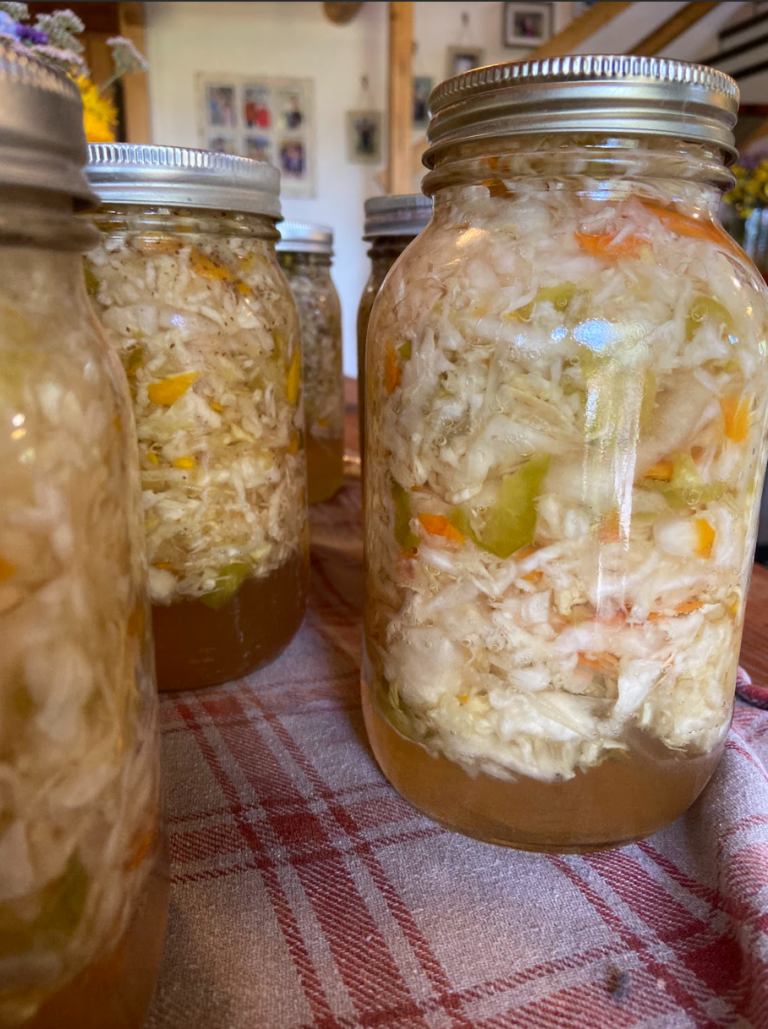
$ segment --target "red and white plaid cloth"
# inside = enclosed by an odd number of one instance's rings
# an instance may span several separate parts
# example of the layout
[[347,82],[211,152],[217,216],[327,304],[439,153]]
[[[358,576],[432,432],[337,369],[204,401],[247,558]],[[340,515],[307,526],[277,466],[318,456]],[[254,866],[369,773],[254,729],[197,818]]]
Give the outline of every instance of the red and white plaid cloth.
[[542,856],[503,850],[446,831],[415,812],[385,781],[367,748],[358,695],[361,592],[361,552],[358,488],[348,486],[335,500],[313,511],[313,582],[307,622],[287,652],[268,669],[230,686],[163,698],[162,715],[173,883],[169,929],[159,988],[145,1029],[662,1029],[768,1027],[768,712],[739,703],[723,761],[703,798],[679,822],[641,844],[606,853],[573,857]]

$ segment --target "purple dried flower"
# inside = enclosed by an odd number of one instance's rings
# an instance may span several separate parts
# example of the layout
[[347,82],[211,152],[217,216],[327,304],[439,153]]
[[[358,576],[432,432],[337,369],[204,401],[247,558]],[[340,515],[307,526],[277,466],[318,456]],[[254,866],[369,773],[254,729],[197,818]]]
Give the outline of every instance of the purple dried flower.
[[18,24],[15,31],[16,38],[21,42],[30,45],[47,45],[49,42],[49,38],[46,33],[30,25]]

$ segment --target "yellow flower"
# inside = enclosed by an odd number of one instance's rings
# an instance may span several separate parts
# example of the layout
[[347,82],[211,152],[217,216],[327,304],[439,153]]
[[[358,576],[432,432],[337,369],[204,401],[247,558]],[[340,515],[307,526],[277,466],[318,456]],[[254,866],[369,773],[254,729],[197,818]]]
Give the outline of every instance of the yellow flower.
[[117,112],[113,104],[105,97],[101,95],[97,86],[87,76],[81,75],[75,79],[81,94],[84,110],[84,124],[87,141],[91,143],[106,143],[115,141],[114,131],[117,121]]

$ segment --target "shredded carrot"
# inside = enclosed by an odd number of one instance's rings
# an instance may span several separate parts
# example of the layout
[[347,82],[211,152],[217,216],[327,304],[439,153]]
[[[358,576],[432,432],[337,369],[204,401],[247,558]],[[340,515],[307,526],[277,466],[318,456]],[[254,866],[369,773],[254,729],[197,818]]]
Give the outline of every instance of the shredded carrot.
[[491,196],[497,198],[506,198],[512,196],[512,193],[500,179],[483,180],[480,184],[484,186],[488,189]]
[[153,562],[153,567],[164,570],[173,570],[173,566],[170,562],[164,561]]
[[663,459],[650,467],[645,473],[644,478],[668,482],[672,479],[673,473],[673,462],[668,459]]
[[702,518],[695,518],[696,542],[695,551],[698,556],[705,558],[709,558],[711,554],[716,534],[714,529],[706,519]]
[[291,435],[288,447],[288,453],[293,456],[299,452],[300,446],[300,437],[299,433],[294,431]]
[[481,159],[481,163],[483,163],[493,171],[497,170],[499,163],[499,157],[495,156],[487,156]]
[[540,548],[534,545],[526,545],[516,552],[515,555],[516,560],[522,560],[536,552]]
[[583,652],[578,652],[579,661],[583,664],[601,671],[607,671],[615,669],[619,663],[619,658],[608,652],[604,651],[590,654]]
[[237,289],[242,295],[246,296],[250,296],[253,292],[251,288],[247,283],[241,281],[237,283]]
[[222,413],[225,409],[224,406],[216,401],[209,401],[209,405],[211,409],[218,413]]
[[665,227],[679,235],[689,238],[702,239],[718,244],[732,251],[737,249],[733,240],[722,229],[710,222],[693,218],[676,211],[648,202],[644,202],[644,206],[647,210],[656,215]]
[[122,420],[120,415],[116,415],[113,420],[113,425],[116,430],[120,432],[122,428]]
[[576,232],[575,238],[580,247],[590,255],[605,258],[636,258],[640,256],[643,248],[649,245],[645,240],[633,235],[628,235],[617,241],[615,234],[607,233],[593,235]]
[[401,375],[401,370],[398,365],[396,352],[392,341],[388,340],[386,344],[385,357],[385,385],[387,393],[391,394],[400,383]]
[[616,508],[609,510],[603,517],[598,532],[598,538],[600,542],[606,543],[619,541],[620,537],[620,533],[619,512]]
[[675,606],[675,611],[679,614],[687,614],[695,611],[703,607],[703,601],[699,600],[693,600],[691,601],[683,602]]
[[749,398],[741,397],[737,394],[731,394],[721,399],[721,407],[725,422],[725,436],[733,442],[742,442],[747,438],[749,426]]
[[432,535],[437,535],[458,543],[464,543],[464,536],[460,530],[455,526],[444,516],[426,513],[418,515],[418,520],[427,532]]
[[536,569],[528,573],[523,576],[523,580],[533,583],[539,582],[543,577],[543,571]]
[[16,571],[16,567],[12,564],[1,557],[0,558],[0,582],[14,575]]
[[469,695],[465,694],[463,695],[462,695],[457,698],[462,705],[466,703],[469,699]]
[[155,830],[154,827],[143,834],[133,845],[132,850],[125,863],[124,867],[126,871],[132,871],[140,867],[140,866],[148,854],[155,837]]

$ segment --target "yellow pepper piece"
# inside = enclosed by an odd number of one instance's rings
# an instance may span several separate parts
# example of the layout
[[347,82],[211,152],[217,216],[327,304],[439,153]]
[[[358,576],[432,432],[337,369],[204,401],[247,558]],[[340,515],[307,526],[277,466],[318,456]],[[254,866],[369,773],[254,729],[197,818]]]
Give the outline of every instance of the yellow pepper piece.
[[478,539],[479,546],[504,560],[533,541],[537,518],[536,503],[549,467],[550,458],[548,454],[540,454],[533,457],[517,471],[502,478],[498,500],[486,511],[484,528]]
[[417,549],[420,542],[419,537],[414,534],[410,528],[411,510],[409,493],[398,483],[392,478],[391,483],[391,491],[395,513],[395,519],[394,536],[396,541],[404,551],[413,551]]
[[189,372],[163,379],[159,382],[153,383],[148,386],[148,393],[150,401],[158,405],[171,406],[187,391],[200,376],[200,372]]
[[710,558],[716,534],[714,529],[706,519],[702,518],[695,518],[696,542],[695,551],[698,556],[705,558]]
[[645,473],[645,477],[653,480],[669,482],[672,478],[674,469],[673,461],[669,459],[663,459],[650,467]]
[[222,413],[225,409],[223,405],[215,401],[209,401],[209,405],[211,409],[218,413]]
[[220,263],[202,254],[195,249],[193,249],[190,260],[191,265],[194,272],[203,277],[222,281],[235,282],[234,277],[230,271]]
[[251,296],[253,292],[251,288],[247,283],[241,281],[237,283],[237,287],[238,292],[245,296]]
[[158,455],[151,451],[148,451],[145,456],[147,461],[154,466],[158,466],[160,462]]
[[179,469],[188,470],[196,467],[196,459],[192,456],[183,456],[172,461],[173,466]]
[[735,393],[721,399],[721,407],[725,422],[725,436],[733,442],[742,442],[748,437],[750,405],[748,397],[740,397]]
[[14,565],[0,557],[0,581],[7,579],[14,575],[16,571],[16,567]]
[[298,402],[301,378],[301,365],[300,350],[297,348],[294,352],[287,375],[286,390],[287,397],[289,404],[294,405]]

